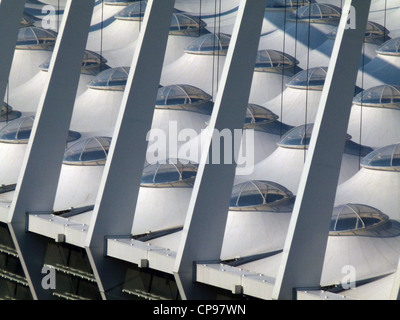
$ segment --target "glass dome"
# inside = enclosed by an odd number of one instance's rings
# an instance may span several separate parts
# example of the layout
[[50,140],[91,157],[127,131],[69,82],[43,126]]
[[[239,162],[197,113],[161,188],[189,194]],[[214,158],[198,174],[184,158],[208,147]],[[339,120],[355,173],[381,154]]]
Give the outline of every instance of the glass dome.
[[178,12],[174,12],[172,16],[169,34],[176,35],[189,35],[198,34],[200,30],[204,28],[207,24],[200,19],[184,13]]
[[64,155],[63,163],[69,165],[91,166],[98,165],[104,165],[106,161],[111,141],[111,137],[90,137],[77,142],[71,146],[67,149]]
[[184,162],[178,159],[167,159],[164,163],[150,164],[146,166],[143,171],[141,183],[141,187],[192,187],[197,173],[198,165],[194,163],[190,162]]
[[208,103],[212,101],[212,96],[206,93],[202,90],[196,87],[190,85],[182,84],[178,84],[174,85],[170,85],[159,88],[156,101],[156,108],[158,109],[181,110],[197,112],[203,113],[210,114],[212,110],[212,103]]
[[[0,131],[0,141],[6,143],[24,144],[28,143],[32,129],[34,121],[34,116],[26,116],[17,119],[11,122],[4,127]],[[71,142],[79,139],[81,135],[77,132],[73,131],[69,131],[67,142]]]
[[[390,32],[383,26],[375,22],[369,21],[368,20],[365,35],[365,39],[363,39],[367,42],[371,42],[375,40],[376,39],[380,39],[386,37]],[[326,35],[330,39],[335,39],[336,37],[337,32],[337,28],[334,28],[334,29]]]
[[20,22],[20,27],[26,27],[33,26],[35,22],[37,19],[33,16],[25,12],[24,12]]
[[376,50],[377,54],[384,55],[395,56],[399,56],[400,54],[400,37],[399,37],[387,41],[383,44]]
[[274,50],[258,50],[257,55],[255,67],[255,71],[260,72],[281,72],[282,70],[295,67],[299,62],[298,60],[286,53]]
[[355,96],[353,100],[353,104],[371,107],[376,107],[396,109],[400,109],[400,86],[394,85],[385,84],[385,85],[376,86],[365,90]]
[[[107,62],[107,60],[103,57],[101,55],[89,50],[85,50],[82,65],[81,73],[84,74],[94,74],[93,71],[95,70],[99,70],[100,66],[104,66]],[[49,68],[51,60],[50,56],[44,63],[39,66],[39,68],[43,71],[47,72]]]
[[[279,146],[287,148],[304,149],[308,148],[314,124],[304,124],[306,125],[301,125],[294,128],[289,131],[284,135],[282,139],[278,144]],[[346,141],[350,141],[351,137],[350,135],[346,134]]]
[[318,3],[313,3],[301,7],[291,14],[288,19],[293,21],[315,23],[336,24],[340,21],[341,13],[341,9],[338,7],[330,4]]
[[332,236],[350,236],[354,235],[365,236],[394,236],[399,234],[399,228],[398,224],[394,224],[390,221],[389,217],[376,208],[367,205],[350,203],[348,204],[340,205],[334,208],[332,216],[329,235]]
[[297,7],[308,5],[314,1],[312,0],[267,0],[266,9],[267,10],[280,10],[284,9],[299,8]]
[[287,209],[287,206],[293,203],[294,197],[291,191],[276,183],[268,181],[258,180],[253,180],[238,184],[233,187],[229,210],[234,211],[279,211],[283,209]]
[[116,5],[122,6],[126,6],[132,4],[132,3],[138,1],[136,0],[106,0],[104,3],[104,4],[109,5],[113,5],[118,6]]
[[318,90],[322,90],[325,82],[326,76],[328,69],[327,67],[316,67],[304,70],[303,70],[296,74],[291,79],[286,85],[291,88],[301,89]]
[[136,21],[140,21],[143,19],[147,4],[147,1],[135,1],[137,2],[132,3],[122,10],[115,15],[115,19],[121,20]]
[[21,113],[17,111],[13,111],[11,106],[8,105],[4,103],[3,104],[0,109],[0,123],[2,122],[6,122],[14,120],[20,117],[21,117]]
[[275,121],[279,118],[278,116],[268,109],[258,105],[254,104],[248,104],[247,110],[246,111],[246,115],[244,128],[247,129],[254,129],[261,125]]
[[111,68],[101,72],[92,80],[88,83],[88,87],[93,89],[106,90],[123,91],[125,88],[130,69],[130,67],[118,67],[114,68]]
[[400,143],[398,144],[394,144],[390,145],[377,149],[370,153],[361,160],[361,166],[365,168],[386,171],[400,171]]
[[194,54],[209,55],[226,55],[229,45],[231,36],[227,34],[221,33],[217,34],[212,33],[206,34],[200,37],[191,43],[185,50],[186,53]]
[[31,27],[23,27],[19,29],[18,37],[16,47],[16,49],[47,49],[54,46],[57,37],[57,33],[51,30],[37,27],[29,26]]

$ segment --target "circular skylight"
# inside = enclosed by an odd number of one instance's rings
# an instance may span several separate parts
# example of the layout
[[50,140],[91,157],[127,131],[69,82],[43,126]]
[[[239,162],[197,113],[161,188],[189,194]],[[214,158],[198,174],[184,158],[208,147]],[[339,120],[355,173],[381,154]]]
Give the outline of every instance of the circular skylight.
[[303,70],[292,77],[290,81],[288,82],[287,86],[292,88],[301,89],[318,90],[322,90],[324,85],[327,73],[328,67],[315,67],[309,69]]
[[202,90],[196,87],[190,85],[182,84],[177,84],[175,85],[170,85],[159,88],[156,101],[156,108],[159,109],[182,110],[210,114],[212,110],[212,103],[210,103],[213,97]]
[[399,37],[387,41],[376,50],[377,53],[381,55],[398,56],[400,55],[400,37]]
[[280,72],[285,69],[294,68],[299,62],[295,58],[286,53],[274,50],[258,50],[257,55],[255,67],[255,71],[260,72]]
[[[389,34],[389,30],[388,30],[384,27],[376,22],[368,21],[365,33],[365,39],[363,39],[367,42],[370,42],[376,39],[380,39],[383,38]],[[337,32],[337,28],[334,28],[334,29],[326,35],[330,39],[335,39],[336,37]]]
[[248,104],[248,106],[246,112],[245,124],[244,128],[248,129],[255,128],[258,126],[275,121],[279,118],[278,116],[268,109],[258,105],[254,104]]
[[198,18],[190,15],[178,12],[174,12],[172,16],[169,34],[176,35],[189,35],[198,34],[199,30],[203,29],[206,25],[206,23]]
[[71,146],[67,149],[64,155],[63,163],[69,165],[93,166],[94,165],[104,165],[106,161],[111,141],[111,137],[90,137],[77,142]]
[[371,107],[378,107],[385,108],[400,109],[400,86],[386,84],[373,87],[365,90],[356,95],[353,100],[353,104]]
[[129,5],[115,15],[115,18],[119,20],[140,21],[143,19],[147,4],[147,1],[137,1],[132,4]]
[[[81,73],[84,74],[93,74],[92,70],[98,70],[99,68],[107,63],[106,59],[100,55],[94,52],[89,50],[85,50],[82,65]],[[49,68],[51,60],[51,55],[44,63],[39,66],[39,68],[43,71],[47,72]]]
[[[6,143],[24,144],[28,143],[32,129],[34,121],[34,116],[24,116],[26,117],[21,117],[12,121],[0,130],[0,141]],[[79,139],[81,135],[77,132],[69,131],[67,142],[71,142]]]
[[11,106],[8,105],[4,103],[3,104],[0,109],[0,122],[6,122],[14,120],[20,117],[21,115],[21,113],[17,111],[13,111]]
[[352,236],[356,235],[361,236],[391,236],[399,234],[398,226],[392,224],[388,216],[384,214],[379,210],[371,206],[360,204],[353,204],[349,203],[335,207],[333,211],[329,236]]
[[340,21],[341,13],[341,9],[338,7],[330,4],[318,3],[313,3],[309,5],[303,6],[299,8],[289,16],[289,20],[301,22],[319,23],[332,24],[336,24]]
[[16,49],[47,49],[53,47],[56,41],[57,33],[51,30],[37,27],[29,26],[31,27],[23,27],[19,29],[18,37],[16,47]]
[[312,1],[313,0],[267,0],[266,6],[266,10],[275,10],[290,9],[297,8],[301,6],[309,5]]
[[145,167],[143,171],[141,183],[141,187],[192,187],[197,173],[198,165],[190,162],[186,163],[178,159],[168,159],[164,163],[150,164]]
[[229,210],[234,211],[279,211],[291,204],[294,199],[292,192],[280,185],[274,182],[259,180],[251,180],[234,186],[232,192]]
[[370,153],[361,160],[361,166],[365,168],[386,171],[400,171],[400,144],[393,144],[377,149]]
[[129,73],[130,67],[117,67],[115,68],[111,68],[101,72],[92,80],[88,83],[88,87],[93,89],[106,90],[123,91],[125,88],[127,80]]
[[186,53],[194,54],[207,55],[226,55],[228,49],[231,36],[230,35],[221,33],[219,34],[209,33],[211,34],[206,34],[193,41],[185,50]]

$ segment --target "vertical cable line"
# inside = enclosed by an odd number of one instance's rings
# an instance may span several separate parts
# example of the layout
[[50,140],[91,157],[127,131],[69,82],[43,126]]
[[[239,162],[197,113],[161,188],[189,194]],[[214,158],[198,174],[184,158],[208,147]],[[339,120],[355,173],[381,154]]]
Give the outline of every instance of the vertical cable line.
[[[219,81],[219,73],[220,55],[220,50],[222,50],[222,49],[219,45],[218,47],[217,64],[217,68],[216,73],[217,77],[216,78],[216,90],[218,93]],[[221,5],[221,0],[219,0],[219,5],[218,22],[218,32],[219,42],[221,43],[220,37],[221,31],[221,16],[222,12]]]
[[306,92],[305,113],[305,119],[304,117],[305,125],[305,129],[304,127],[305,133],[304,131],[305,135],[304,145],[305,143],[304,150],[304,163],[306,159],[307,149],[306,145],[307,143],[306,138],[308,119],[307,121],[308,111],[308,105],[309,87],[309,83],[310,79],[309,77],[310,53],[310,47],[311,27],[311,6],[309,6],[308,33],[307,38],[308,36],[307,43],[307,61],[306,65],[307,69],[307,88]]
[[101,59],[99,68],[100,72],[102,71],[103,57],[103,34],[104,16],[104,0],[102,0],[101,7],[101,13],[100,34],[100,59]]
[[[285,77],[285,64],[283,63],[281,83],[281,97],[280,120],[280,138],[282,137],[283,133],[283,107],[284,97]],[[286,46],[286,33],[287,13],[287,6],[285,1],[284,13],[284,17],[283,36],[283,43],[282,50],[283,54],[285,54]]]
[[213,33],[214,35],[213,40],[213,44],[212,61],[212,83],[211,94],[213,98],[214,102],[215,100],[214,87],[215,67],[215,57],[216,39],[216,23],[217,5],[217,0],[214,0],[214,20]]

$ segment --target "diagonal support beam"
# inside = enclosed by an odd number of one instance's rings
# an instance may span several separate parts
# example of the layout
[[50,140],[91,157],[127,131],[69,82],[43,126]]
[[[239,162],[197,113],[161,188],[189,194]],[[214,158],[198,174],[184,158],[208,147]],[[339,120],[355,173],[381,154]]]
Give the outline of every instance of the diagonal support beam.
[[126,236],[131,234],[135,208],[139,191],[148,143],[146,137],[151,128],[156,100],[175,0],[149,0],[147,4],[143,23],[144,27],[141,32],[138,41],[138,45],[134,55],[113,137],[104,171],[87,238],[86,250],[103,298],[113,299],[118,298],[121,293],[121,286],[125,278],[126,271],[125,264],[113,258],[105,256],[105,237],[110,235],[117,236]]
[[45,241],[40,236],[26,232],[26,213],[32,211],[52,211],[54,202],[72,114],[80,75],[83,57],[88,35],[95,0],[69,0],[67,3],[49,69],[49,75],[46,82],[32,130],[21,172],[18,181],[8,220],[8,225],[18,253],[34,299],[48,299],[52,293],[43,289],[41,285],[43,275],[41,271],[43,266],[46,248]]
[[[194,283],[194,262],[202,260],[218,260],[220,256],[234,179],[236,168],[236,162],[232,159],[237,159],[238,150],[231,150],[230,159],[220,159],[219,165],[214,162],[215,151],[212,146],[212,136],[209,136],[202,154],[185,223],[182,234],[181,244],[178,251],[174,273],[182,299],[196,299],[211,298],[210,292],[204,286]],[[211,133],[227,130],[234,136],[234,130],[242,130],[246,112],[252,80],[266,2],[265,0],[242,0],[239,7],[237,18],[232,35],[221,79],[221,86],[217,94],[209,126]],[[221,150],[220,155],[225,154],[225,150]],[[210,165],[206,160],[210,158]]]
[[[340,22],[322,95],[300,183],[284,248],[282,260],[274,288],[273,299],[294,299],[294,289],[302,287],[319,287],[329,232],[331,217],[333,209],[349,117],[354,93],[354,89],[370,6],[371,0],[346,0],[342,10],[342,17]],[[356,23],[354,29],[348,29],[348,19],[351,13],[355,13]]]

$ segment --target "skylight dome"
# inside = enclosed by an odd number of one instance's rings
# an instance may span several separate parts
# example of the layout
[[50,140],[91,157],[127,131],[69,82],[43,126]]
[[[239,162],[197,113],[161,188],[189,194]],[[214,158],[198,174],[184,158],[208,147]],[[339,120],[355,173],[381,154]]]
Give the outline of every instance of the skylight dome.
[[37,27],[29,26],[31,27],[23,27],[19,29],[18,39],[17,40],[16,49],[36,49],[38,50],[43,49],[47,49],[53,47],[56,41],[57,33],[51,30]]
[[[367,42],[371,42],[376,39],[379,39],[383,38],[389,34],[389,30],[388,30],[384,27],[376,22],[368,21],[365,33],[365,39],[363,39]],[[337,28],[334,28],[334,29],[326,35],[330,39],[335,39],[336,37],[337,32]]]
[[398,56],[400,56],[400,37],[386,41],[383,45],[382,45],[378,48],[376,52],[381,55]]
[[178,84],[174,85],[170,85],[159,88],[156,101],[156,108],[159,109],[182,110],[198,112],[203,113],[210,114],[212,110],[212,104],[208,103],[212,101],[212,96],[208,94],[202,90],[196,87],[190,85],[182,84]]
[[115,17],[118,20],[141,21],[143,19],[144,15],[147,5],[147,1],[138,1],[131,4],[116,14]]
[[291,88],[303,89],[316,90],[322,90],[324,85],[328,68],[326,67],[316,67],[304,70],[303,70],[292,77],[292,79],[288,82],[287,86]]
[[144,168],[142,177],[141,186],[144,187],[192,187],[197,173],[198,165],[190,162],[189,163],[183,162],[178,159],[169,159],[162,163],[152,164],[148,165]]
[[390,145],[377,149],[370,153],[362,159],[361,164],[362,167],[370,169],[386,171],[400,171],[400,143],[398,144],[394,144]]
[[[92,70],[96,69],[100,69],[100,66],[104,65],[108,62],[105,58],[98,54],[94,52],[89,50],[85,50],[82,65],[81,73],[86,74],[93,74]],[[44,63],[39,66],[39,68],[43,71],[48,71],[50,65],[51,59],[51,55]]]
[[370,206],[359,204],[353,204],[349,203],[335,207],[333,211],[332,220],[331,218],[330,236],[350,236],[354,235],[365,236],[391,236],[400,234],[398,226],[392,225],[389,217],[376,208]]
[[[17,119],[11,122],[0,130],[0,141],[2,142],[9,143],[24,144],[28,143],[29,139],[32,129],[34,121],[34,116],[26,116]],[[67,142],[71,142],[79,139],[81,135],[77,132],[73,131],[69,131],[69,135],[67,141]]]
[[248,129],[255,128],[260,125],[261,125],[272,122],[278,119],[279,117],[271,111],[268,109],[258,105],[254,104],[248,104],[248,106],[246,112],[245,124],[244,128]]
[[26,27],[33,26],[33,25],[36,20],[33,16],[25,12],[24,11],[23,16],[21,19],[20,26],[22,27]]
[[125,88],[127,80],[129,73],[130,67],[117,67],[115,68],[111,68],[101,72],[92,80],[88,83],[88,87],[93,89],[106,90],[123,91]]
[[0,110],[0,123],[2,122],[11,121],[20,117],[21,115],[21,113],[17,111],[13,111],[11,106],[8,105],[4,103],[1,107]]
[[111,137],[90,137],[77,142],[71,146],[67,149],[64,155],[63,163],[69,165],[91,166],[96,165],[104,165],[106,161],[111,141]]
[[273,10],[292,9],[297,8],[301,6],[309,5],[313,0],[267,0],[266,9],[267,10]]
[[230,40],[230,35],[221,33],[219,34],[209,33],[211,34],[206,34],[198,38],[185,49],[186,53],[194,54],[207,55],[226,55]]
[[169,34],[176,35],[189,35],[198,34],[199,30],[203,29],[206,25],[206,23],[198,18],[190,15],[178,12],[174,12],[172,16]]
[[238,184],[233,187],[229,210],[234,211],[278,211],[291,204],[294,199],[292,192],[280,185],[274,182],[259,180],[253,180]]
[[286,53],[275,50],[261,50],[257,52],[257,55],[255,67],[255,71],[260,72],[282,72],[282,70],[292,68],[296,66],[299,62],[298,60]]
[[396,109],[400,109],[400,86],[394,85],[385,84],[385,85],[376,86],[365,90],[355,96],[353,100],[353,104],[371,107],[376,107]]
[[307,5],[299,8],[289,16],[289,20],[301,22],[319,23],[332,24],[336,24],[340,21],[341,11],[339,7],[333,5],[320,3],[314,3]]

